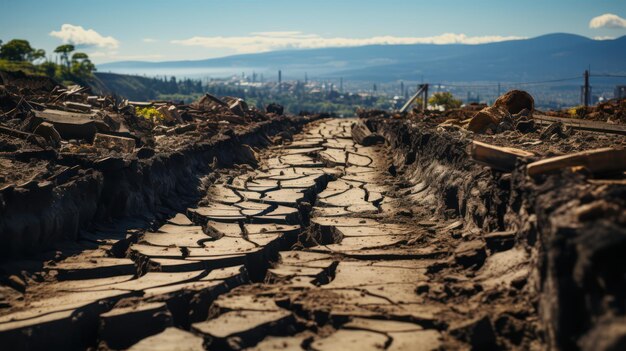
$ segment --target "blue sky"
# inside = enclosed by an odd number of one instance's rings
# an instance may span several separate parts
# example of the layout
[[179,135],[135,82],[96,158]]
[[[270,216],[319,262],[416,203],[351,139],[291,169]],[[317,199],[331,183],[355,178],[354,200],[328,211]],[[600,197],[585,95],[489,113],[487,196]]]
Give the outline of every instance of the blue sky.
[[140,60],[155,61],[210,58],[233,54],[281,49],[392,43],[478,43],[535,36],[557,32],[575,33],[592,38],[610,38],[626,35],[626,0],[552,0],[500,1],[437,0],[427,1],[411,0],[361,1],[351,0],[277,0],[161,1],[108,0],[95,2],[67,0],[45,1],[19,0],[0,0],[0,39],[7,41],[13,38],[28,39],[33,46],[50,52],[64,41],[77,44],[98,63],[123,60]]

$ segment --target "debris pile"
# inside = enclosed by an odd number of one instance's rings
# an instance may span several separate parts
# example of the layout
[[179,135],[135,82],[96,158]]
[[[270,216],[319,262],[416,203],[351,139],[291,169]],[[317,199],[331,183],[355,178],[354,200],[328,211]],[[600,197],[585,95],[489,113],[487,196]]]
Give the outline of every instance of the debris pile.
[[[159,101],[149,102],[136,102],[117,99],[111,96],[92,96],[88,88],[76,85],[65,87],[56,84],[50,91],[48,84],[35,84],[38,78],[30,77],[26,86],[13,85],[14,80],[4,79],[9,83],[0,86],[0,158],[3,165],[0,175],[0,187],[21,180],[32,180],[35,172],[28,172],[29,165],[40,163],[54,172],[58,163],[71,164],[98,160],[106,157],[133,158],[136,150],[141,150],[143,155],[203,141],[227,132],[282,115],[283,107],[276,104],[269,105],[266,113],[249,106],[241,99],[229,97],[220,98],[207,94],[196,102],[189,105],[180,103]],[[17,161],[26,163],[25,165],[13,164]],[[58,161],[49,164],[50,159]]]
[[626,99],[613,99],[600,103],[594,106],[590,106],[586,107],[582,106],[573,107],[563,111],[549,111],[545,114],[552,116],[570,118],[578,118],[593,121],[599,121],[614,124],[626,124]]

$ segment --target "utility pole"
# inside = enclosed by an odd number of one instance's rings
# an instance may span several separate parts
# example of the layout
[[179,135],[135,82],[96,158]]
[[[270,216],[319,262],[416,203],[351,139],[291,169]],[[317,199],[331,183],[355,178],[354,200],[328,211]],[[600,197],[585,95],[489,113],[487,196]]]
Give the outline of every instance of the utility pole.
[[304,80],[305,86],[308,82],[308,75],[306,71],[305,74]]
[[280,69],[278,72],[278,82],[279,92],[283,91],[282,90],[282,72]]
[[585,107],[588,107],[590,102],[590,95],[589,76],[589,70],[585,70],[584,74],[584,78],[583,97],[583,103]]
[[499,81],[498,84],[498,92],[497,96],[500,97],[501,95],[501,85]]

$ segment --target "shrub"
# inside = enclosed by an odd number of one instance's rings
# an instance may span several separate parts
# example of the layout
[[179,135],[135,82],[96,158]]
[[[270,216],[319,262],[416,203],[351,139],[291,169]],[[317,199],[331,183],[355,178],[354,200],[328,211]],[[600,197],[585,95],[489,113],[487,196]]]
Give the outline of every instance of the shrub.
[[165,116],[159,111],[154,107],[146,107],[144,108],[140,107],[136,107],[135,110],[136,115],[145,119],[152,121],[152,122],[161,124],[165,120]]
[[428,101],[430,105],[437,106],[443,106],[447,110],[461,107],[462,102],[461,100],[455,99],[453,95],[449,92],[437,92],[430,97]]

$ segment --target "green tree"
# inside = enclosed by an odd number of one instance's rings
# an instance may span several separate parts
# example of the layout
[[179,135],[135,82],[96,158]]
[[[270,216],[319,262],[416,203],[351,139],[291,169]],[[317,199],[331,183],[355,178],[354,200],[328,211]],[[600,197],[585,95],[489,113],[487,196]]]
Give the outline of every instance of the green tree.
[[39,70],[47,76],[53,78],[54,78],[58,67],[54,62],[43,62],[38,66]]
[[34,50],[30,45],[30,44],[27,40],[17,39],[13,39],[0,47],[0,58],[5,59],[11,61],[27,61],[30,57]]
[[447,110],[451,109],[458,108],[462,105],[462,101],[454,98],[454,96],[449,92],[437,92],[430,97],[428,101],[430,105],[437,106],[443,106]]
[[70,44],[65,44],[57,47],[54,51],[56,53],[60,54],[61,58],[63,62],[67,67],[68,72],[70,69],[70,65],[69,54],[75,50],[75,49],[74,45]]
[[73,63],[76,62],[80,62],[83,60],[89,59],[88,55],[85,53],[79,52],[77,52],[73,54],[71,59]]
[[46,54],[45,50],[41,49],[36,49],[31,52],[28,58],[30,62],[42,59],[44,59]]
[[72,55],[71,61],[72,65],[71,72],[76,75],[80,77],[87,77],[91,76],[92,72],[95,71],[95,66],[90,60],[87,54],[81,52],[77,52]]

